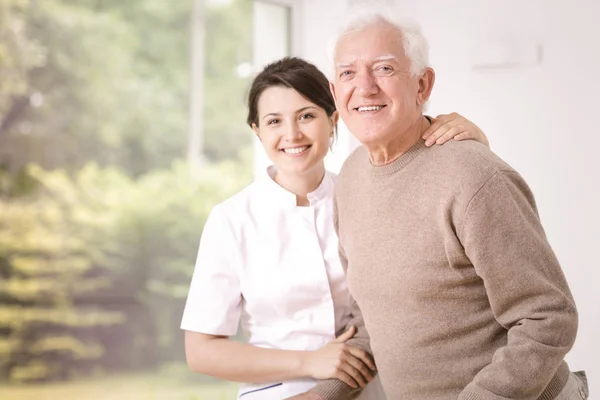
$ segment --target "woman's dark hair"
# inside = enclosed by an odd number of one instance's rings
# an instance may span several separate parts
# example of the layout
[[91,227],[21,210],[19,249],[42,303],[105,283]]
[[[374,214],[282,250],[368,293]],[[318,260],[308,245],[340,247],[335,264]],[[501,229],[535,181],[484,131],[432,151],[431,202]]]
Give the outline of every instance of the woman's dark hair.
[[265,90],[274,86],[280,86],[294,89],[305,98],[320,107],[323,108],[328,116],[332,115],[336,109],[333,97],[329,88],[329,81],[321,71],[314,65],[306,61],[296,57],[286,57],[266,66],[256,77],[252,83],[248,97],[248,110],[247,123],[251,128],[253,123],[258,126],[258,102],[260,97]]

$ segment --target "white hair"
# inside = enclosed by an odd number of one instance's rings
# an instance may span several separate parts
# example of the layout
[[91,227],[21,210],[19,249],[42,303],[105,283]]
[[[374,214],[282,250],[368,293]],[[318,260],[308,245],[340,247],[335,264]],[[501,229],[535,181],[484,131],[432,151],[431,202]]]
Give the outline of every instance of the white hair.
[[335,35],[329,42],[328,49],[330,62],[333,67],[335,51],[340,40],[344,35],[354,31],[359,31],[377,24],[386,23],[398,29],[398,39],[402,41],[405,54],[411,62],[411,72],[413,76],[417,76],[423,73],[425,69],[429,67],[429,44],[421,29],[420,25],[414,21],[402,17],[398,9],[388,4],[385,4],[380,1],[361,2],[351,7],[345,18],[338,21],[339,26]]

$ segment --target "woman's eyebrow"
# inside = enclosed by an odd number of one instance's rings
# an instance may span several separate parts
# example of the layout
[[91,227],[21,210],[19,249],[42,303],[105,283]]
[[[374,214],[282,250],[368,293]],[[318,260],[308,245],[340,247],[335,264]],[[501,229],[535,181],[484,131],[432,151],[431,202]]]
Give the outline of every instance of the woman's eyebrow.
[[301,108],[296,111],[296,114],[300,113],[309,109],[316,109],[316,107],[314,106],[307,106],[302,108]]

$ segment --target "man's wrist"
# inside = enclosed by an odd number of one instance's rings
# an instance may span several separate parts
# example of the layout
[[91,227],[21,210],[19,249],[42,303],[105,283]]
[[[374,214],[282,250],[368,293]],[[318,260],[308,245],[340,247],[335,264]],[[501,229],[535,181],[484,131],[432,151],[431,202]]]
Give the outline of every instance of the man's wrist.
[[307,393],[311,396],[313,396],[308,399],[312,400],[325,400],[325,398],[320,395],[320,394],[312,390]]
[[325,400],[324,396],[323,398],[319,393],[312,391],[305,392],[287,399],[285,400]]

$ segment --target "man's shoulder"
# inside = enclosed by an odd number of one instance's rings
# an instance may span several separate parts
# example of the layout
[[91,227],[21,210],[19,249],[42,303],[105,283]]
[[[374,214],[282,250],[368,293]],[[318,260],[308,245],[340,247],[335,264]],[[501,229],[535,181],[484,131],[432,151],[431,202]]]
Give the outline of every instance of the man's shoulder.
[[516,182],[522,187],[526,187],[526,183],[519,173],[486,146],[474,141],[450,141],[442,145],[437,145],[430,148],[422,155],[414,171],[427,181],[433,181],[447,195],[457,199],[461,199],[468,202],[483,187],[495,177]]
[[499,171],[516,172],[511,166],[494,153],[492,152],[490,148],[478,142],[472,140],[458,141],[452,140],[443,145],[437,145],[431,148],[430,152],[431,160],[438,168],[446,171],[453,170],[460,172],[465,177],[488,177]]

